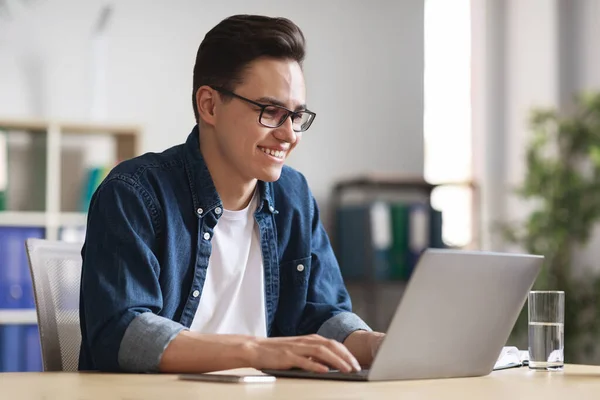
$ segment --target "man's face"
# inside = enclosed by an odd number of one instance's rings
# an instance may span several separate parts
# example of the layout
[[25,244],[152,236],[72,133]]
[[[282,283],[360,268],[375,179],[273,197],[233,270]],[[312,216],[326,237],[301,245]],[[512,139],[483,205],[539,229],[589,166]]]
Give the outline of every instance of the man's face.
[[[260,108],[236,97],[223,102],[218,95],[215,110],[215,129],[217,146],[225,161],[237,171],[242,179],[256,179],[264,181],[276,181],[279,177],[285,160],[300,141],[302,134],[293,131],[290,117],[279,128],[268,128],[259,123]],[[296,110],[304,107],[306,99],[304,76],[299,64],[295,61],[261,58],[252,62],[244,72],[243,83],[234,88],[233,93],[262,104],[281,105],[290,110]]]

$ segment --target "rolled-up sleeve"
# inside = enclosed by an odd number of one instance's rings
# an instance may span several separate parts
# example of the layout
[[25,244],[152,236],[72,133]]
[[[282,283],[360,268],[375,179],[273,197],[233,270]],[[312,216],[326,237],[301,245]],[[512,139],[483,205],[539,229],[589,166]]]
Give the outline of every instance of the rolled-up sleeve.
[[162,353],[169,343],[184,327],[176,322],[159,316],[163,301],[159,282],[160,266],[155,252],[161,228],[160,223],[161,211],[148,193],[129,177],[109,177],[94,194],[88,214],[88,225],[85,244],[82,250],[83,263],[82,267],[80,312],[82,336],[82,350],[87,351],[88,363],[95,369],[103,371],[157,372]]
[[174,337],[184,329],[182,325],[166,318],[147,312],[138,315],[128,326],[121,341],[118,357],[119,364],[124,369],[137,372],[158,372],[158,368],[161,356],[167,346]]
[[340,312],[323,323],[316,334],[341,342],[344,342],[347,337],[353,332],[359,330],[364,330],[371,331],[371,329],[360,317],[353,313],[349,312]]

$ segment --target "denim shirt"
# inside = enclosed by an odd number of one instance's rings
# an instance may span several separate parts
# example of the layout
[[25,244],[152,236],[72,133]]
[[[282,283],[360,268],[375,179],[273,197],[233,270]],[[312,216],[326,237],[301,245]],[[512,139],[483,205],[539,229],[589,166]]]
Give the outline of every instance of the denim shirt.
[[[114,168],[94,193],[88,214],[86,240],[82,249],[83,260],[80,296],[80,322],[82,339],[79,363],[79,370],[156,372],[163,352],[172,339],[191,325],[201,298],[211,250],[211,239],[223,206],[200,151],[198,126],[195,126],[185,143],[160,153],[150,153],[121,163]],[[259,229],[264,271],[265,305],[268,337],[289,336],[315,333],[342,342],[353,331],[370,329],[359,317],[351,312],[351,303],[327,235],[320,221],[317,205],[302,174],[284,166],[280,179],[272,183],[258,182],[260,197],[259,205],[254,215]]]

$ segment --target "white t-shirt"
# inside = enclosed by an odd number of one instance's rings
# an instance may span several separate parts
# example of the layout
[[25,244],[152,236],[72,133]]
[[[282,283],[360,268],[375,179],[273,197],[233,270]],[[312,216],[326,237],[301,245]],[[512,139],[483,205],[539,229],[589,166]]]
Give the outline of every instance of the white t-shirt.
[[213,232],[211,255],[209,259],[207,273],[198,308],[189,330],[202,333],[239,334],[266,337],[266,326],[263,263],[260,242],[259,230],[254,218],[258,203],[257,191],[246,209],[238,211],[224,210]]

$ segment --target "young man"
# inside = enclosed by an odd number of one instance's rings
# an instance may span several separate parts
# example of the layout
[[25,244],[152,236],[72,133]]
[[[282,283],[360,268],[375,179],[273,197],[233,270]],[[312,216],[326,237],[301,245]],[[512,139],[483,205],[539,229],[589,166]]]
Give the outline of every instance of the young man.
[[315,203],[303,175],[283,164],[316,116],[306,108],[304,76],[301,67],[304,56],[304,37],[299,28],[287,19],[247,16],[228,17],[207,34],[198,51],[193,78],[193,104],[197,123],[185,143],[158,154],[147,154],[117,165],[97,190],[90,205],[86,242],[82,250],[83,262],[80,308],[82,340],[79,369],[88,370],[150,372],[203,372],[242,367],[279,369],[297,367],[318,372],[333,368],[348,372],[369,364],[384,334],[372,332],[360,318],[351,312],[351,303]]

